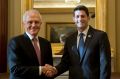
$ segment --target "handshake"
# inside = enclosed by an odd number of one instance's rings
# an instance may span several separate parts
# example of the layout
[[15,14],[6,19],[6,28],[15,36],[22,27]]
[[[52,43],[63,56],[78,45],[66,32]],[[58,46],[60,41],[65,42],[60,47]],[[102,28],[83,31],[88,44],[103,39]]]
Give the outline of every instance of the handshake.
[[48,64],[45,64],[45,66],[42,66],[42,72],[45,76],[49,77],[52,77],[57,74],[57,69],[54,67]]

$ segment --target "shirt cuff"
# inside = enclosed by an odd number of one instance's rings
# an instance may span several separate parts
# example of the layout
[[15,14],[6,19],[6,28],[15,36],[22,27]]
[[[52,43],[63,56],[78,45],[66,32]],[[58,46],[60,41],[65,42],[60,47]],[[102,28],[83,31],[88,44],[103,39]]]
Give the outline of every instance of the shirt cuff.
[[39,67],[39,75],[43,74],[42,73],[42,69],[40,65]]

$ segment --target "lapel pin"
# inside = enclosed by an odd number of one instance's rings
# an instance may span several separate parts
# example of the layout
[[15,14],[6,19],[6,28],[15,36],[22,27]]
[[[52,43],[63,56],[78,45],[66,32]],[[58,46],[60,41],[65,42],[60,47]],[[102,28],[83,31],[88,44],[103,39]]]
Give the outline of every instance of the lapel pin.
[[93,36],[89,35],[87,36],[90,38]]

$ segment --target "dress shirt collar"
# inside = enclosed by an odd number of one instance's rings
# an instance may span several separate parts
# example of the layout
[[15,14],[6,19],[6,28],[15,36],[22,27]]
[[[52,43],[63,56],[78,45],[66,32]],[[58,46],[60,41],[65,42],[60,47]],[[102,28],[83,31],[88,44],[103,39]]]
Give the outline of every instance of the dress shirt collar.
[[[83,36],[87,36],[87,31],[88,33],[89,25],[82,33],[85,35]],[[81,32],[79,30],[78,32],[78,36],[79,36]]]
[[[34,37],[27,32],[26,33],[30,39],[31,41]],[[38,40],[38,34],[35,38]]]

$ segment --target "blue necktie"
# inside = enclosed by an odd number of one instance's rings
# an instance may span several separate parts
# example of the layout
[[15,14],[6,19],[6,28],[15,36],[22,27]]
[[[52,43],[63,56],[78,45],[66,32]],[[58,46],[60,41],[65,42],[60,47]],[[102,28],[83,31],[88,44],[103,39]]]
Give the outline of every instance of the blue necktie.
[[82,33],[80,33],[79,45],[78,48],[80,57],[81,59],[83,55],[84,45],[84,39],[83,38],[84,34]]

